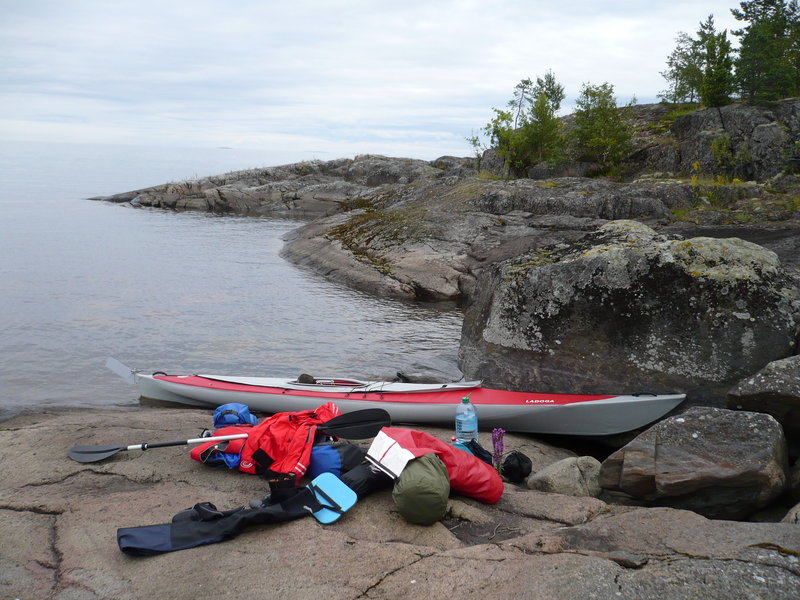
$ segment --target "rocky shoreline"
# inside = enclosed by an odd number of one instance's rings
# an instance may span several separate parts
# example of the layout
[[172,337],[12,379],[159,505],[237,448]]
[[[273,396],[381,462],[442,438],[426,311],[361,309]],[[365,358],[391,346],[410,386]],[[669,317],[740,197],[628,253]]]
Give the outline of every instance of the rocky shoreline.
[[[741,522],[706,518],[689,510],[618,503],[613,497],[593,497],[564,489],[565,481],[592,480],[598,470],[577,467],[575,453],[527,436],[506,435],[506,451],[518,450],[530,457],[539,478],[524,485],[508,484],[498,505],[486,505],[458,496],[451,497],[446,518],[430,527],[407,524],[398,514],[388,490],[365,498],[335,524],[323,526],[310,517],[284,524],[255,527],[227,542],[146,558],[130,558],[117,550],[116,528],[169,522],[173,515],[197,502],[208,501],[225,510],[262,497],[268,488],[258,477],[207,467],[191,460],[185,447],[123,452],[101,463],[81,464],[68,459],[65,452],[75,444],[131,443],[187,438],[210,424],[209,410],[146,408],[120,411],[93,411],[89,420],[82,411],[23,415],[4,423],[0,432],[2,480],[0,493],[0,596],[7,598],[105,599],[226,597],[264,590],[290,599],[323,596],[333,599],[442,597],[456,588],[465,599],[614,597],[641,600],[757,598],[792,599],[800,594],[800,539],[797,513],[781,522]],[[553,465],[571,464],[576,476],[553,475]],[[441,439],[450,439],[448,430],[425,429]],[[490,446],[488,433],[481,433],[482,445]]]
[[[228,173],[96,198],[141,207],[250,215],[302,215],[314,221],[293,233],[284,251],[286,257],[335,280],[376,293],[414,299],[467,302],[483,269],[491,264],[559,240],[567,243],[611,220],[634,219],[664,231],[686,236],[741,237],[775,251],[787,269],[800,272],[800,178],[796,166],[796,140],[800,138],[800,100],[789,99],[764,108],[737,103],[721,109],[700,110],[674,119],[664,105],[636,106],[636,134],[633,153],[625,164],[625,181],[584,177],[593,165],[574,163],[536,166],[526,179],[503,180],[503,165],[490,149],[481,159],[444,157],[431,161],[370,155],[327,161],[314,161]],[[751,159],[736,169],[748,172],[748,181],[718,174],[730,164],[728,154]],[[720,139],[728,150],[721,154]]]
[[[0,431],[8,477],[0,492],[0,532],[6,541],[22,537],[38,541],[35,548],[2,544],[0,590],[19,597],[132,598],[147,594],[183,598],[202,590],[217,595],[250,590],[253,584],[298,599],[322,593],[335,598],[432,597],[454,592],[469,598],[797,598],[800,594],[800,177],[794,163],[800,131],[800,101],[793,98],[768,107],[731,106],[670,119],[661,105],[637,107],[637,141],[623,181],[584,177],[591,164],[537,165],[526,179],[500,180],[501,167],[491,150],[477,159],[445,157],[432,161],[369,156],[249,170],[128,192],[98,199],[143,208],[305,217],[308,221],[289,235],[282,255],[297,264],[367,292],[404,299],[457,303],[466,308],[458,363],[466,377],[504,388],[555,392],[684,391],[688,399],[670,415],[645,430],[601,440],[600,456],[587,456],[577,441],[507,435],[506,450],[521,449],[535,465],[524,485],[507,484],[502,500],[492,507],[452,496],[446,519],[426,529],[404,523],[385,492],[364,500],[338,524],[324,527],[309,518],[248,533],[222,547],[209,546],[148,559],[129,559],[115,550],[115,527],[166,522],[177,512],[204,499],[226,509],[264,494],[263,481],[192,465],[185,452],[166,450],[89,466],[70,462],[64,455],[71,443],[108,443],[110,438],[183,438],[188,429],[207,427],[208,415],[199,411],[94,412],[91,426],[77,414],[18,416]],[[732,157],[748,157],[748,182],[719,175],[721,139]],[[428,430],[444,440],[450,431]]]

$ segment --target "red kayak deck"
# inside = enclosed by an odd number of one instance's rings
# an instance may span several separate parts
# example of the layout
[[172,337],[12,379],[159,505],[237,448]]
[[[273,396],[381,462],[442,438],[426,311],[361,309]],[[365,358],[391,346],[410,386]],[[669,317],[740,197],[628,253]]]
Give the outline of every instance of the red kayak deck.
[[286,388],[278,386],[265,386],[225,381],[197,375],[182,376],[170,375],[155,375],[155,379],[179,385],[223,391],[273,395],[284,394],[288,396],[324,398],[334,401],[338,400],[371,399],[379,398],[381,402],[423,404],[458,404],[464,396],[469,395],[472,403],[476,405],[503,405],[514,406],[537,405],[564,405],[610,399],[617,396],[611,395],[557,394],[507,391],[481,387],[467,388],[443,388],[438,390],[429,384],[424,391],[396,391],[375,389],[361,390],[356,387],[348,391],[328,391],[331,386],[320,386],[328,389],[315,389],[311,385],[308,389]]

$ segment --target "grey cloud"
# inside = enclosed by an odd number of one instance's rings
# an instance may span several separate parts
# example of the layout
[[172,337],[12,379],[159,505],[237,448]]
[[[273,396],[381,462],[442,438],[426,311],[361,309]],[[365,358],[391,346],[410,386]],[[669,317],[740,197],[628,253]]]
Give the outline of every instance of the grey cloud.
[[24,3],[5,2],[0,27],[0,97],[5,107],[0,136],[13,137],[26,133],[96,137],[105,129],[110,137],[124,134],[138,138],[169,132],[172,139],[202,140],[205,132],[211,145],[226,134],[245,143],[290,142],[293,134],[302,145],[316,139],[322,151],[350,150],[354,145],[401,140],[429,149],[433,140],[442,140],[441,153],[470,153],[463,138],[490,118],[492,106],[503,107],[518,80],[553,69],[573,99],[584,81],[611,82],[619,93],[650,97],[665,86],[659,75],[678,30],[692,31],[709,12],[719,13],[718,24],[729,11],[728,1],[712,0],[700,7],[693,1],[617,2],[611,4],[585,0],[568,3],[504,1],[381,2],[356,0],[295,2],[198,0],[170,1],[28,0]]

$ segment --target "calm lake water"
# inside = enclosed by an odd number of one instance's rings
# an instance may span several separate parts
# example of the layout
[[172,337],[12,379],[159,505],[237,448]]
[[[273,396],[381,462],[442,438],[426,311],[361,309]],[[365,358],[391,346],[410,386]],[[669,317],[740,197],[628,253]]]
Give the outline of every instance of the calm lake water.
[[299,160],[226,149],[193,150],[1,142],[0,153],[0,421],[23,410],[50,407],[107,407],[137,404],[136,390],[103,367],[108,355],[146,371],[189,372],[289,376],[305,372],[361,378],[391,377],[399,370],[451,379],[460,377],[456,364],[462,317],[459,311],[372,297],[328,281],[281,260],[282,236],[301,222],[283,219],[229,217],[137,209],[87,200],[90,196],[107,195],[171,181]]

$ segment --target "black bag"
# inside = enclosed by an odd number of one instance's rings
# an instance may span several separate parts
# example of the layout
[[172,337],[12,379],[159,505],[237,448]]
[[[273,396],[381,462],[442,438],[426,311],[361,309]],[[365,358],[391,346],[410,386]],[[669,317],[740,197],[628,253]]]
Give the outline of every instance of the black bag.
[[511,451],[501,465],[501,475],[513,483],[521,483],[532,473],[532,461],[525,455],[518,451]]
[[492,457],[491,453],[486,450],[478,443],[477,439],[473,439],[463,444],[473,455],[493,467]]

